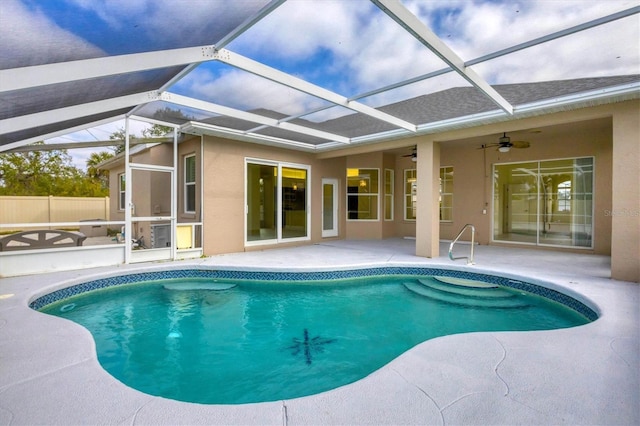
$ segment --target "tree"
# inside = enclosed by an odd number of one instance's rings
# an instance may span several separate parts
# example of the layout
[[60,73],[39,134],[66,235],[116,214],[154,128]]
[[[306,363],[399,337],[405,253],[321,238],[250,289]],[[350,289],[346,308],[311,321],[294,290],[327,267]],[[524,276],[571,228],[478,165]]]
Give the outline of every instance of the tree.
[[[111,140],[119,140],[124,141],[126,133],[124,128],[120,128],[109,136],[110,141]],[[118,144],[120,145],[115,145],[113,148],[114,154],[118,154],[123,153],[125,149],[124,144]],[[133,135],[130,135],[130,139],[134,139],[137,138]]]
[[173,131],[172,127],[163,126],[158,124],[154,124],[149,128],[143,130],[142,132],[144,137],[148,138],[165,136]]
[[[50,195],[61,196],[108,196],[108,189],[103,188],[100,181],[88,178],[86,174],[73,165],[71,156],[64,150],[36,150],[28,152],[0,154],[0,195],[35,196],[46,196]],[[44,144],[40,142],[36,144]]]
[[86,162],[87,170],[87,177],[91,179],[95,180],[99,182],[103,188],[108,189],[109,185],[109,171],[104,169],[100,169],[98,166],[105,161],[109,159],[114,157],[114,153],[106,151],[99,152],[92,152]]

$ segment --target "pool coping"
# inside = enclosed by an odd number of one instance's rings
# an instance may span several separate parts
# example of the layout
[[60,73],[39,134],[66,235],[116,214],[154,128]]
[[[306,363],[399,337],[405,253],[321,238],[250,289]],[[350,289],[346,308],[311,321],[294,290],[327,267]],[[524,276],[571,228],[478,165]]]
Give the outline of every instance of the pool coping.
[[85,292],[118,286],[163,279],[188,278],[229,279],[240,280],[271,281],[321,281],[386,276],[441,276],[481,281],[530,293],[561,304],[579,313],[590,321],[596,320],[599,315],[597,307],[592,301],[577,294],[572,297],[570,289],[545,282],[533,283],[534,279],[513,274],[509,277],[484,272],[436,267],[388,263],[390,264],[355,268],[327,269],[322,270],[310,268],[297,271],[285,270],[281,268],[273,268],[269,271],[256,268],[250,269],[205,267],[161,268],[124,274],[95,277],[91,280],[68,284],[53,291],[43,293],[31,298],[28,306],[37,311],[48,305]]
[[[237,270],[236,258],[219,258],[52,274],[43,279],[31,277],[0,280],[0,294],[12,293],[16,296],[0,300],[0,351],[4,384],[0,385],[0,423],[98,424],[111,423],[148,424],[455,424],[539,424],[543,423],[570,424],[632,424],[640,422],[638,313],[640,286],[588,274],[574,267],[569,270],[545,270],[526,281],[567,293],[596,310],[600,317],[592,323],[569,329],[527,332],[483,332],[447,336],[425,341],[360,381],[320,394],[291,400],[241,405],[205,405],[179,402],[146,395],[125,386],[106,373],[98,364],[91,335],[81,327],[60,319],[47,318],[26,306],[36,295],[96,277],[160,269],[180,269],[186,267]],[[379,261],[347,259],[341,264],[286,268],[297,270],[334,270],[396,265],[411,265],[435,267],[447,265],[442,259],[394,261],[383,255]],[[487,267],[474,266],[472,270],[520,279],[524,276],[506,263]],[[282,266],[258,266],[255,262],[244,261],[244,270],[284,270]],[[292,252],[285,250],[255,257],[271,260],[273,256],[288,256]],[[523,272],[540,270],[539,265],[523,263],[520,268]],[[448,264],[446,269],[469,270],[466,266]],[[313,247],[301,252],[316,253]]]

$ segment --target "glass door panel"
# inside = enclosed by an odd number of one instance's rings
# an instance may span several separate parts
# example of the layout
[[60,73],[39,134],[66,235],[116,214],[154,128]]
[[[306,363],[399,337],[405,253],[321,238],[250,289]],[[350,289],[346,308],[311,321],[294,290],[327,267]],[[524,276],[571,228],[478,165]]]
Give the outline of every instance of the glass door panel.
[[494,185],[494,240],[525,242],[532,243],[537,243],[538,194],[537,178],[538,174],[538,163],[520,163],[516,164],[499,165],[495,166]]
[[247,186],[246,190],[247,198],[247,206],[246,235],[247,241],[252,241],[273,240],[277,239],[277,183],[278,167],[273,165],[253,164],[249,163],[247,166]]
[[591,247],[592,205],[592,182],[593,162],[592,158],[583,158],[548,161],[540,162],[541,196],[542,203],[541,207],[539,243],[553,245]]
[[307,170],[287,167],[282,167],[282,239],[292,238],[307,237]]
[[338,235],[338,221],[337,223],[338,215],[338,195],[337,193],[338,183],[337,179],[322,179],[322,186],[323,195],[322,202],[322,221],[323,225],[322,230],[322,237],[332,237]]
[[593,207],[593,158],[589,157],[514,164],[496,165],[494,169],[494,196],[493,239],[497,241],[508,241],[557,246],[578,247],[592,247]]

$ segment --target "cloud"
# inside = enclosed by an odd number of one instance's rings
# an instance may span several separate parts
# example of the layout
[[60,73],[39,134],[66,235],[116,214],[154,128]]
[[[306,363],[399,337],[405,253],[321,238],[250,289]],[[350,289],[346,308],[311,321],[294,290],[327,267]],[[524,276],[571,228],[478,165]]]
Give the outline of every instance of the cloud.
[[[346,96],[352,96],[446,67],[444,63],[388,17],[369,2],[346,1],[288,1],[230,45],[230,49],[290,73],[295,74]],[[464,61],[636,5],[631,0],[602,2],[569,0],[513,2],[473,2],[465,0],[406,1],[405,5],[440,36]],[[637,16],[597,28],[473,67],[492,84],[623,74],[638,72],[639,57]],[[467,84],[460,76],[446,76],[406,87],[366,100],[375,105]],[[223,75],[218,81],[231,90],[224,90],[227,98],[254,96],[268,103],[267,90],[256,80],[250,84],[240,73]],[[217,85],[216,80],[211,80],[210,87]]]
[[205,66],[197,69],[190,74],[188,79],[182,81],[172,89],[178,93],[226,106],[242,110],[251,110],[259,108],[266,108],[286,114],[293,115],[321,105],[325,102],[317,98],[241,70],[230,68],[215,73]]
[[103,51],[80,37],[60,27],[53,22],[39,9],[30,9],[17,0],[2,0],[0,18],[0,56],[3,68],[13,68],[86,58],[105,56]]
[[[633,16],[537,46],[473,67],[491,83],[508,83],[638,73],[640,61],[638,42],[640,36],[637,16]],[[447,15],[440,24],[441,36],[459,56],[466,60],[474,59],[488,53],[524,42],[635,6],[634,2],[622,1],[597,2],[591,1],[557,1],[530,1],[518,3],[498,3],[494,2],[459,4],[458,13]],[[427,13],[433,13],[433,9],[426,11],[421,9],[421,19],[428,19]],[[451,32],[451,37],[444,37],[445,32]]]
[[[256,12],[265,4],[264,0],[223,1],[203,0],[111,0],[107,1],[85,0],[68,0],[84,10],[94,12],[117,36],[124,37],[130,29],[146,39],[144,43],[162,49],[196,45],[213,44],[252,14]],[[138,40],[139,44],[144,40]]]
[[[349,97],[447,67],[444,63],[396,23],[369,2],[353,1],[288,1],[227,47],[231,50]],[[463,59],[467,60],[627,8],[629,2],[528,1],[524,3],[452,1],[408,1],[404,4],[424,22]],[[475,66],[475,70],[492,84],[499,84],[631,73],[638,72],[638,41],[620,44],[620,40],[638,40],[638,25],[608,25]],[[245,110],[262,107],[293,115],[310,110],[322,104],[317,99],[237,69],[212,70],[203,65],[176,86],[185,94]],[[469,85],[458,73],[450,73],[363,99],[364,103],[377,107],[424,94]],[[313,115],[317,120],[352,112],[340,107]]]

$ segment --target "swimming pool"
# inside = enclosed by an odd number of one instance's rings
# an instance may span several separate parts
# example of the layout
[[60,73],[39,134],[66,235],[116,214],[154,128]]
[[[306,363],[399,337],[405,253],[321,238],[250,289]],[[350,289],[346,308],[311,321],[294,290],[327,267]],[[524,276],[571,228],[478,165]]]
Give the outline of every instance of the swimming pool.
[[[501,277],[424,268],[372,268],[337,272],[288,273],[199,270],[168,271],[119,276],[83,283],[42,296],[31,303],[32,308],[76,321],[90,330],[96,342],[99,361],[107,371],[126,384],[147,393],[190,402],[233,404],[284,399],[313,394],[356,381],[382,366],[412,347],[428,339],[448,334],[477,331],[550,329],[569,327],[586,323],[598,317],[589,307],[570,297],[551,289]],[[490,285],[479,287],[446,280],[479,280]]]

